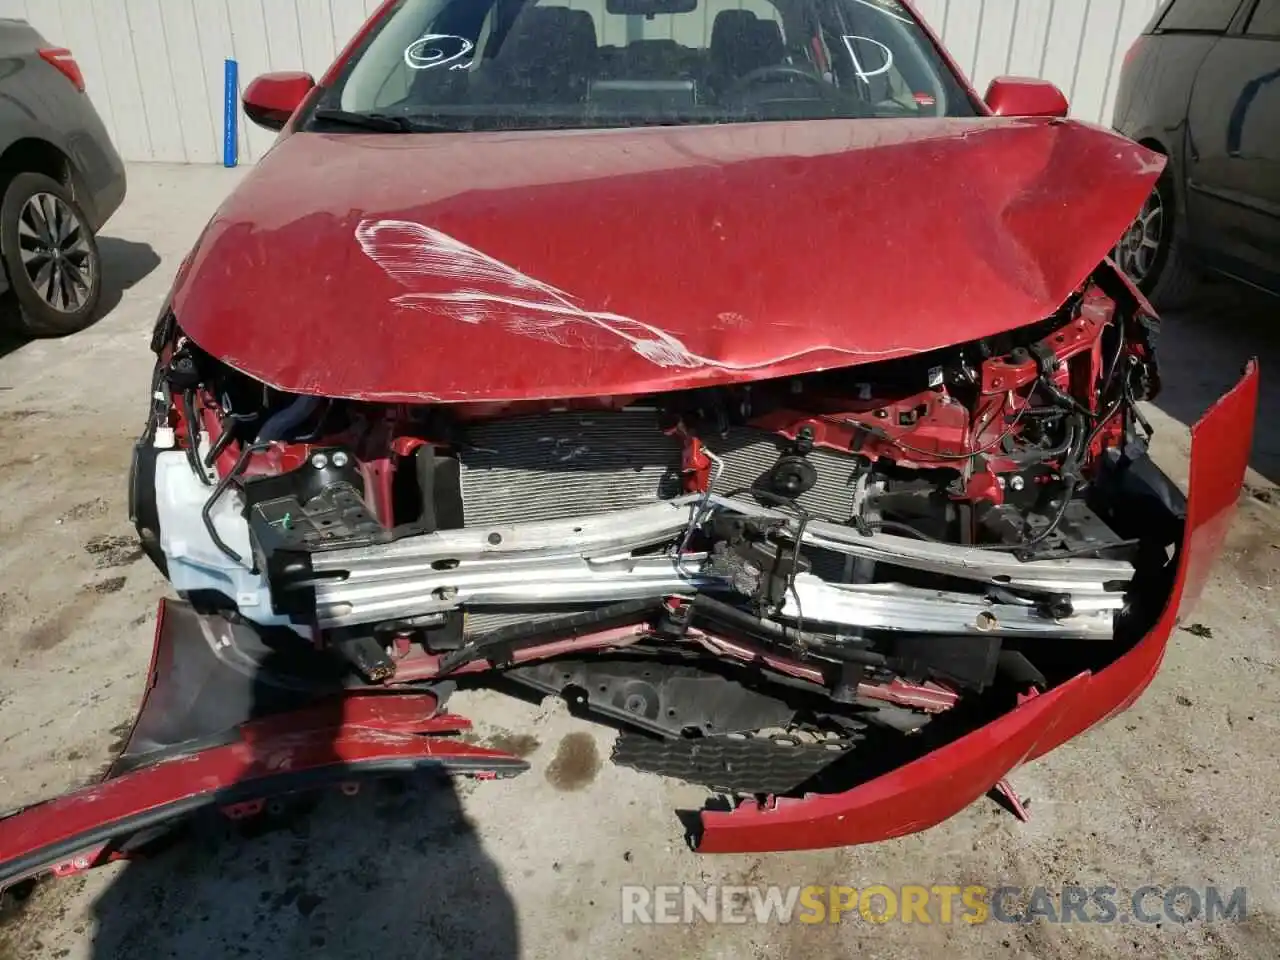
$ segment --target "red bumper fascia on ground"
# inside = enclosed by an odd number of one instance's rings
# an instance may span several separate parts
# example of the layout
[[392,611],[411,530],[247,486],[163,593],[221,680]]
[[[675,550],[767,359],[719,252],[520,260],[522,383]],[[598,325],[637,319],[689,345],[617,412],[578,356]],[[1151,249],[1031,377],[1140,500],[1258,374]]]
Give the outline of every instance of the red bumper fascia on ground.
[[[51,869],[58,874],[76,872],[120,857],[122,843],[151,829],[177,822],[203,809],[221,808],[232,817],[262,798],[340,784],[373,775],[402,774],[427,767],[486,779],[522,772],[528,765],[513,756],[444,736],[470,727],[466,719],[439,711],[439,703],[432,694],[345,694],[289,713],[249,721],[228,732],[225,744],[200,747],[142,766],[64,796],[20,810],[0,821],[0,887]],[[162,603],[158,637],[163,636],[166,605]]]
[[1175,583],[1164,612],[1155,626],[1130,652],[1099,672],[1082,674],[1040,696],[1031,699],[998,720],[896,770],[840,794],[776,800],[772,805],[749,804],[728,812],[704,811],[699,851],[721,853],[822,848],[879,841],[916,832],[940,823],[982,796],[1014,768],[1045,753],[1131,705],[1153,679],[1178,620],[1199,597],[1225,537],[1240,494],[1250,454],[1259,383],[1257,364],[1251,361],[1238,384],[1193,427],[1187,517]]

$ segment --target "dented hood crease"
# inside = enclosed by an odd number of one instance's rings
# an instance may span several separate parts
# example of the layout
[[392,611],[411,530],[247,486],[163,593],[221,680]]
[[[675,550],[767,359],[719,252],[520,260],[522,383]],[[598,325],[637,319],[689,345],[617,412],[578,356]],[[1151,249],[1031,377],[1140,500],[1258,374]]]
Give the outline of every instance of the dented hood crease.
[[253,377],[288,391],[391,401],[517,400],[642,393],[795,374],[912,354],[1005,331],[1049,316],[1105,257],[1151,189],[1164,163],[1157,155],[1109,131],[1070,121],[983,119],[839,121],[507,134],[346,135],[294,134],[271,151],[217,213],[174,285],[173,307],[184,331],[210,353]]

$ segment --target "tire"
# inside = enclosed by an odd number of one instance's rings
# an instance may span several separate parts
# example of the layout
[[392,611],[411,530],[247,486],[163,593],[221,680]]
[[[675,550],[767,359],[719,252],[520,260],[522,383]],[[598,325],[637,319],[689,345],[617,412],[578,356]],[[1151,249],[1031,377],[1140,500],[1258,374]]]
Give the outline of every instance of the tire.
[[40,173],[20,173],[9,184],[0,203],[0,250],[12,293],[21,309],[13,319],[21,333],[36,337],[62,336],[82,330],[95,319],[102,288],[101,258],[88,220],[67,187]]
[[[1115,257],[1118,263],[1154,305],[1161,309],[1173,309],[1185,306],[1192,300],[1202,280],[1199,270],[1186,253],[1179,229],[1180,213],[1177,204],[1170,166],[1161,177],[1147,202],[1116,249]],[[1148,261],[1138,260],[1138,254],[1144,242],[1149,244],[1154,240],[1156,245]],[[1157,216],[1159,223],[1158,234],[1152,232]],[[1155,218],[1151,215],[1154,209],[1159,211]]]

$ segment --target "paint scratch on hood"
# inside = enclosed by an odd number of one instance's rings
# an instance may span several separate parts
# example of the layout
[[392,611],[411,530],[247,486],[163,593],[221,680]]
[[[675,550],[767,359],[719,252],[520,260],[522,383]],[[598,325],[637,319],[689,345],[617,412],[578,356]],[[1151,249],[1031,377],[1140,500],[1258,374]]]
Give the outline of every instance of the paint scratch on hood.
[[819,352],[830,352],[862,358],[897,355],[899,350],[867,352],[831,347],[815,347],[796,353],[742,365],[697,355],[676,337],[661,328],[622,315],[585,309],[570,295],[444,233],[420,223],[402,220],[363,220],[354,232],[363,252],[408,291],[392,299],[398,305],[415,309],[427,309],[471,325],[494,323],[516,335],[567,347],[587,344],[587,337],[596,330],[612,337],[649,362],[663,368],[745,370],[758,369]]

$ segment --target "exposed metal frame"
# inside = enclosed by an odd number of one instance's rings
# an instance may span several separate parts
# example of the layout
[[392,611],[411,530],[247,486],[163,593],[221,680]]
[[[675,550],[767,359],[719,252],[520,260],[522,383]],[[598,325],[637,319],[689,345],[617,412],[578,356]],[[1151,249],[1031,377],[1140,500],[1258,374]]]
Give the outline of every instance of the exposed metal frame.
[[[705,555],[634,555],[636,551],[676,542],[692,526],[719,512],[780,521],[780,532],[794,536],[793,517],[737,500],[692,495],[630,510],[573,519],[486,526],[414,536],[389,544],[312,554],[318,625],[331,628],[431,615],[476,605],[527,608],[691,595],[701,590],[732,594],[731,584],[707,572]],[[983,591],[972,593],[918,589],[894,583],[859,585],[830,584],[808,573],[800,576],[780,615],[784,618],[849,627],[952,633],[980,632],[1051,637],[1110,637],[1115,613],[1124,607],[1123,588],[1133,576],[1133,565],[1123,561],[1076,559],[1023,562],[1009,552],[946,545],[881,534],[867,536],[836,524],[813,520],[804,527],[803,543],[817,548],[965,580],[1007,592],[994,600]],[[1009,592],[1068,597],[1072,615],[1055,620],[1033,599],[1009,598]]]

